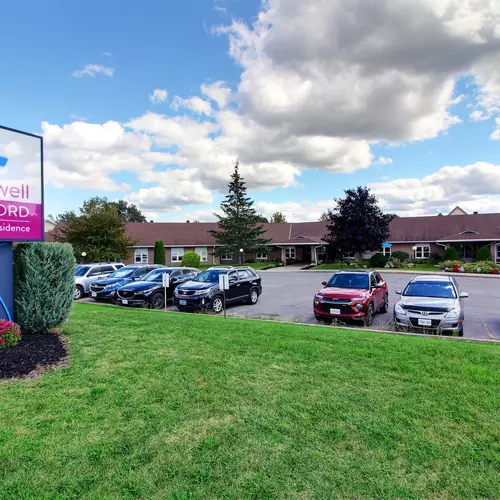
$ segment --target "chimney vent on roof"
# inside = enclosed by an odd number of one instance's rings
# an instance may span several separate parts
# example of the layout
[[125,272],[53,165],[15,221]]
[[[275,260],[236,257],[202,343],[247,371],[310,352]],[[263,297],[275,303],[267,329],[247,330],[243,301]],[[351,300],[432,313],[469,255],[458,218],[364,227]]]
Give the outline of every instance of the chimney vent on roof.
[[473,212],[474,215],[478,215],[478,212],[476,211]]

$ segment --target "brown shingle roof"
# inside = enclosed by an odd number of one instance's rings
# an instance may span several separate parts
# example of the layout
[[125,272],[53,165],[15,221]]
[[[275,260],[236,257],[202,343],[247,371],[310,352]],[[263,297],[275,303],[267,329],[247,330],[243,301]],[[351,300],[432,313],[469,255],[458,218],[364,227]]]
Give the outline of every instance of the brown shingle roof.
[[[482,234],[486,234],[493,239],[500,239],[500,214],[473,214],[471,215],[449,216],[440,216],[396,218],[391,223],[390,242],[424,242],[441,241],[445,238],[456,235],[465,231],[473,231]],[[482,239],[479,234],[476,239]]]

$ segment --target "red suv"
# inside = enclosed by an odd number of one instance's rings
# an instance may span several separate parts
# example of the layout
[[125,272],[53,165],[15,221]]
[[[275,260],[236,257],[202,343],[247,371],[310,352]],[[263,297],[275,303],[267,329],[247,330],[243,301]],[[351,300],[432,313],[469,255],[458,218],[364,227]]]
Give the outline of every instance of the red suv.
[[362,321],[369,326],[373,323],[373,315],[378,312],[387,313],[389,303],[388,288],[378,272],[370,271],[360,271],[356,272],[343,271],[333,274],[328,283],[323,281],[324,288],[315,294],[313,303],[316,320],[331,320],[335,318],[358,320]]

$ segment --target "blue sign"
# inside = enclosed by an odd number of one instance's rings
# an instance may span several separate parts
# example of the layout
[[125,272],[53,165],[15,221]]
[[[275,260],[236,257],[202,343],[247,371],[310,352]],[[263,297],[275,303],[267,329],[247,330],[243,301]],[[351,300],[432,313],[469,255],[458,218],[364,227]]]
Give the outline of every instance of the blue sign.
[[383,249],[384,248],[392,247],[392,244],[387,242],[383,242],[382,245]]
[[1,157],[0,155],[0,167],[5,167],[8,161],[8,159],[4,157]]

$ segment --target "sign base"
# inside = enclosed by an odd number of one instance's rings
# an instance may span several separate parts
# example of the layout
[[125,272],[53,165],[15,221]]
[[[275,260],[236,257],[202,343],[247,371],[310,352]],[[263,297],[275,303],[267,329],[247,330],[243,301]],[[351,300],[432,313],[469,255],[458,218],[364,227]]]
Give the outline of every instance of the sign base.
[[0,319],[5,319],[13,321],[14,303],[13,276],[13,246],[11,242],[0,243]]

